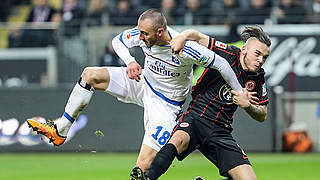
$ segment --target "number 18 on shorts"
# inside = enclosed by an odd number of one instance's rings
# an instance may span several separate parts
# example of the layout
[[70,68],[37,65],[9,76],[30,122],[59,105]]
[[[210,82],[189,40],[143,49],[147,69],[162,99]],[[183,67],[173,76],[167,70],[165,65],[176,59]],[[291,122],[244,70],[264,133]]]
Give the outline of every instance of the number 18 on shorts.
[[163,126],[158,126],[156,127],[156,131],[155,133],[151,135],[153,139],[157,141],[161,146],[165,145],[167,141],[170,137],[170,132],[169,132],[165,130],[164,130]]

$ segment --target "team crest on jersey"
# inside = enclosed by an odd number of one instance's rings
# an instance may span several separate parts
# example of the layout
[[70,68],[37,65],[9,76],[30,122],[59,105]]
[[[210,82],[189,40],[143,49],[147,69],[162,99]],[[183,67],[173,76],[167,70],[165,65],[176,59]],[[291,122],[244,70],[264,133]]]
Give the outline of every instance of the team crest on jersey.
[[227,44],[224,43],[219,41],[216,41],[215,44],[216,47],[221,47],[219,48],[226,49],[227,48]]
[[265,96],[267,95],[267,88],[265,82],[262,87],[262,95]]
[[185,122],[182,123],[178,126],[183,127],[189,127],[189,124]]
[[245,87],[248,91],[252,91],[256,86],[256,83],[252,80],[250,80],[245,83]]
[[199,62],[203,62],[207,61],[208,57],[204,56],[202,56],[199,60],[201,61]]
[[171,61],[175,63],[176,64],[181,64],[181,61],[176,57],[172,56],[172,57]]
[[231,104],[232,102],[232,98],[233,96],[231,92],[232,88],[227,84],[225,84],[220,88],[219,93],[219,98],[224,101],[227,101],[228,104]]
[[130,33],[126,35],[126,36],[128,40],[131,36],[131,35]]

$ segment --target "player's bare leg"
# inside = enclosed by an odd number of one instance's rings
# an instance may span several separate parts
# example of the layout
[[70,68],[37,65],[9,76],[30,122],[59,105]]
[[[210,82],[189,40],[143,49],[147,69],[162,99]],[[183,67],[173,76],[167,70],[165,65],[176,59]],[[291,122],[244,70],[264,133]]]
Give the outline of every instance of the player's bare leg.
[[156,155],[157,153],[157,151],[150,147],[144,144],[142,144],[139,155],[137,159],[136,166],[131,172],[130,176],[130,180],[143,180],[148,179],[144,176],[144,172],[149,168],[152,161]]
[[257,180],[257,178],[251,165],[245,164],[241,165],[240,165],[228,171],[228,173],[232,178],[234,180]]
[[68,132],[72,124],[78,117],[82,111],[89,103],[93,94],[94,90],[105,90],[109,87],[110,77],[107,67],[88,67],[84,69],[84,70],[79,81],[74,87],[70,95],[67,103],[65,107],[65,111],[60,119],[56,120],[53,125],[46,124],[40,123],[32,119],[28,119],[27,121],[30,127],[35,131],[49,138],[54,145],[58,146],[62,145],[66,138]]
[[144,172],[149,168],[152,161],[156,155],[157,153],[157,151],[150,147],[146,145],[142,144],[139,155],[137,159],[136,166],[140,167]]

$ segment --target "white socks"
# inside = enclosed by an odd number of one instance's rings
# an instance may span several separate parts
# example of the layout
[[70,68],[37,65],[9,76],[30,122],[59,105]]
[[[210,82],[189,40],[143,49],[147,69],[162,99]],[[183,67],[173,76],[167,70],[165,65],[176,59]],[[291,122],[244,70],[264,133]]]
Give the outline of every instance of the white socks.
[[66,137],[67,134],[72,125],[72,123],[64,116],[60,117],[62,118],[56,120],[54,123],[57,127],[59,135],[62,136]]
[[65,107],[65,111],[61,118],[55,121],[55,124],[57,127],[59,135],[63,136],[67,136],[67,134],[71,126],[75,119],[77,119],[79,115],[82,111],[87,105],[89,103],[94,91],[94,90],[91,86],[86,83],[81,79],[79,81],[74,87],[70,95],[67,103]]

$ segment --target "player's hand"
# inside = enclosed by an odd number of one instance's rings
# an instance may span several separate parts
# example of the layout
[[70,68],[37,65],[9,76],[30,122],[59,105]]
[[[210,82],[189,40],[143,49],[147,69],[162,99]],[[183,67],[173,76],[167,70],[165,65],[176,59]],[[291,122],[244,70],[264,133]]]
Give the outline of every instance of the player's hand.
[[249,98],[250,103],[254,105],[259,105],[258,100],[259,102],[259,98],[256,97],[257,92],[248,92]]
[[182,35],[178,35],[177,37],[173,38],[170,42],[171,49],[173,54],[177,54],[181,57],[183,57],[182,54],[184,46],[184,44],[186,40],[186,38]]
[[233,103],[234,103],[242,108],[246,108],[250,106],[250,104],[257,105],[258,105],[257,101],[260,100],[255,96],[256,94],[256,92],[248,92],[246,88],[244,88],[242,89],[243,93],[240,93],[234,90],[231,90],[231,92],[233,95]]
[[135,61],[131,62],[130,62],[127,67],[126,72],[127,73],[129,78],[131,79],[135,79],[138,83],[139,82],[141,78],[140,79],[141,72],[142,74],[142,69],[140,65]]

